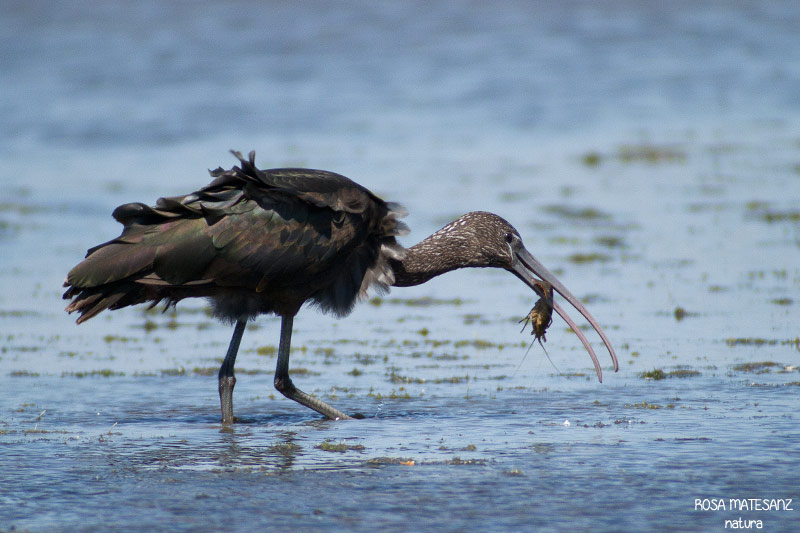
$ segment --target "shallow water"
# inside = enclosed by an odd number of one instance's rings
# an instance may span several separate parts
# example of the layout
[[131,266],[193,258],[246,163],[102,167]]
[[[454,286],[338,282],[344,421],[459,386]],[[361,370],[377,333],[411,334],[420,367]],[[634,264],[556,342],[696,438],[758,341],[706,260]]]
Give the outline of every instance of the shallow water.
[[[3,82],[0,88],[0,239],[4,252],[0,264],[0,530],[318,530],[722,530],[726,520],[761,520],[765,530],[793,530],[798,510],[731,510],[731,498],[800,499],[796,472],[800,466],[798,306],[800,226],[800,59],[795,34],[800,15],[793,3],[670,3],[668,8],[639,3],[489,6],[446,2],[376,6],[371,3],[306,7],[243,2],[197,10],[185,5],[87,3],[54,9],[27,5],[11,8],[0,24]],[[279,322],[267,316],[248,327],[237,363],[236,426],[221,427],[215,375],[232,330],[209,319],[202,302],[183,302],[176,313],[148,313],[138,308],[106,313],[77,328],[60,298],[63,277],[89,247],[119,234],[110,213],[117,204],[189,192],[208,182],[204,169],[234,164],[226,149],[257,150],[259,166],[301,165],[338,171],[409,209],[410,245],[467,210],[499,212],[519,229],[528,248],[586,303],[611,338],[621,359],[617,374],[594,333],[587,329],[605,371],[600,385],[578,340],[558,318],[547,334],[547,355],[517,323],[536,300],[514,276],[489,270],[461,271],[363,303],[343,321],[304,308],[295,321],[292,364],[298,386],[365,420],[329,423],[271,390]],[[727,509],[701,510],[695,500],[721,498]]]

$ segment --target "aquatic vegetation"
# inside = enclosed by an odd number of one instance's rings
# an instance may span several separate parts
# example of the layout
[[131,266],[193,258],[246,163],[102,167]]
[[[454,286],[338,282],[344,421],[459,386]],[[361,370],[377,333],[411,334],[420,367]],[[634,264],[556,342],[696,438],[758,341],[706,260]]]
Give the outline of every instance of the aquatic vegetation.
[[16,371],[12,371],[9,375],[13,377],[38,377],[41,375],[37,372],[33,372],[25,370],[18,370]]
[[626,404],[625,405],[626,408],[643,409],[657,410],[662,408],[662,406],[658,404],[649,403],[645,401],[640,402],[642,403]]
[[641,144],[639,145],[624,145],[619,148],[617,155],[618,160],[622,163],[633,163],[642,162],[650,164],[667,163],[685,163],[687,159],[687,155],[685,151],[673,146],[658,146],[650,144]]
[[472,313],[463,315],[464,325],[472,325],[476,323],[487,324],[490,322],[480,314],[476,313]]
[[725,341],[728,346],[731,347],[742,345],[749,346],[764,346],[787,345],[793,346],[797,349],[800,349],[800,337],[795,337],[795,339],[789,339],[783,340],[775,339],[753,338],[729,338]]
[[625,243],[623,238],[616,236],[600,236],[593,239],[595,243],[601,246],[612,249],[621,248],[626,248],[627,246]]
[[194,367],[192,370],[192,374],[204,376],[215,376],[218,372],[218,368],[210,367]]
[[652,380],[656,381],[668,378],[687,378],[701,375],[701,372],[690,368],[680,368],[667,372],[661,369],[655,369],[650,371],[642,372],[638,374],[640,378]]
[[401,387],[400,387],[399,391],[393,389],[390,394],[386,395],[379,393],[370,392],[368,395],[373,397],[378,400],[386,399],[397,400],[410,400],[411,398],[410,394]]
[[34,311],[24,310],[0,310],[0,318],[22,318],[26,317],[33,318],[38,318],[42,314]]
[[433,348],[437,348],[441,346],[450,344],[452,341],[448,340],[426,339],[425,341],[425,345],[430,346]]
[[784,365],[771,361],[764,361],[762,362],[754,362],[738,364],[733,366],[732,370],[736,371],[754,373],[770,373],[775,367],[779,367],[783,368]]
[[595,167],[599,165],[602,161],[603,157],[600,153],[593,151],[588,152],[581,157],[581,162],[586,166],[591,167]]
[[794,209],[779,210],[772,208],[768,202],[753,200],[745,203],[745,208],[750,214],[763,222],[770,224],[784,222],[800,222],[800,210]]
[[366,464],[371,466],[392,465],[398,465],[411,466],[415,465],[414,459],[406,457],[375,457],[367,460]]
[[301,446],[293,442],[279,442],[267,447],[267,451],[273,453],[284,455],[293,455],[302,449]]
[[61,377],[74,377],[78,378],[93,377],[103,377],[107,378],[114,377],[120,377],[125,376],[124,372],[115,371],[108,369],[104,369],[100,370],[95,370],[83,372],[82,371],[74,372],[62,372]]
[[[313,372],[306,368],[302,367],[297,367],[289,369],[289,375],[302,375],[306,376],[311,375],[319,375],[319,372]],[[241,370],[238,371],[241,372]]]
[[666,378],[666,374],[663,370],[659,369],[655,369],[653,370],[639,373],[639,377],[644,379],[657,380],[662,380]]
[[124,343],[131,342],[138,342],[137,338],[122,336],[109,334],[103,337],[103,341],[107,343],[118,342]]
[[414,377],[414,378],[402,375],[396,373],[393,369],[388,375],[388,380],[390,383],[401,384],[423,384],[429,382],[423,378]]
[[575,253],[567,256],[567,260],[573,263],[578,264],[583,264],[597,262],[607,262],[611,260],[611,257],[606,254],[594,252],[590,253]]
[[450,384],[458,384],[466,382],[470,379],[468,375],[463,376],[455,376],[447,378],[437,378],[432,381],[435,384],[443,384],[441,383]]
[[464,465],[484,465],[488,462],[484,459],[462,459],[456,456],[451,459],[442,462],[436,461],[426,462],[426,464],[436,464],[455,465],[459,466]]
[[573,236],[559,235],[548,238],[548,242],[557,245],[569,245],[576,246],[582,244],[582,241],[578,238]]
[[313,353],[317,355],[322,355],[327,358],[327,357],[331,357],[334,353],[334,348],[330,347],[320,347],[315,349]]
[[554,204],[543,206],[541,211],[567,219],[588,221],[607,220],[611,218],[610,215],[592,207],[586,207],[580,208],[568,205]]
[[758,215],[763,221],[768,223],[783,222],[787,221],[792,222],[800,222],[800,211],[795,210],[783,211],[777,211],[765,210]]
[[668,377],[673,378],[686,378],[693,377],[701,375],[701,372],[696,370],[690,369],[676,369],[678,370],[673,370],[668,373]]
[[275,356],[277,353],[277,347],[273,345],[267,345],[265,346],[261,346],[256,349],[256,354],[263,356]]
[[[373,356],[369,355],[365,355],[357,352],[354,356],[357,363],[367,366],[368,365],[375,364],[376,360]],[[387,356],[384,356],[384,363],[388,360]]]
[[462,348],[466,346],[470,346],[477,349],[483,349],[496,348],[501,349],[501,345],[493,342],[480,339],[475,339],[473,340],[461,340],[457,341],[452,345],[456,348]]
[[314,446],[315,449],[319,449],[323,451],[331,452],[342,453],[349,451],[365,451],[365,446],[358,444],[352,445],[344,443],[334,443],[330,440],[326,440],[319,444]]
[[594,168],[600,165],[607,159],[613,158],[621,163],[640,163],[655,164],[670,163],[674,164],[687,162],[688,157],[686,151],[675,146],[659,146],[647,143],[648,144],[626,145],[621,145],[615,154],[602,154],[596,151],[590,151],[584,154],[581,158],[581,163],[587,167]]
[[401,298],[395,297],[391,298],[377,297],[373,297],[367,302],[374,306],[379,306],[384,304],[399,305],[403,305],[413,307],[428,307],[442,305],[448,305],[459,306],[461,305],[466,301],[460,298],[443,299],[429,297],[413,298]]

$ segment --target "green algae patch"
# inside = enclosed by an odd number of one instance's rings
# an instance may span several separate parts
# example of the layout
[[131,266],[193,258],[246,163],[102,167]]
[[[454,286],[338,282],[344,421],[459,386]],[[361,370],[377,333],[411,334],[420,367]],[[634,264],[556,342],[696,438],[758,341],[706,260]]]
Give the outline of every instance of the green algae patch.
[[463,340],[457,341],[453,344],[454,348],[462,348],[468,346],[478,349],[501,348],[501,346],[493,342],[480,339],[473,340]]
[[104,369],[100,370],[95,370],[84,372],[79,371],[77,372],[62,372],[61,377],[74,377],[78,378],[95,377],[105,377],[105,378],[126,376],[124,372],[115,371],[108,369]]
[[786,222],[800,222],[800,211],[793,210],[789,211],[778,211],[766,210],[759,213],[759,217],[766,223]]
[[608,160],[615,160],[622,164],[643,163],[652,165],[663,164],[684,164],[688,158],[686,151],[678,146],[658,145],[647,143],[643,144],[628,144],[620,146],[615,153],[605,154],[595,151],[589,151],[582,155],[580,160],[583,165],[589,168],[596,168]]
[[595,238],[594,241],[597,244],[606,248],[615,249],[628,248],[624,241],[623,238],[615,236],[601,236]]
[[588,152],[581,157],[581,163],[585,166],[592,168],[599,166],[602,163],[603,157],[600,153],[593,151]]
[[618,160],[622,163],[645,163],[649,164],[676,163],[685,163],[687,159],[687,155],[685,151],[673,146],[658,146],[651,144],[642,144],[638,145],[624,145],[619,148],[617,155]]
[[301,446],[293,442],[280,442],[267,447],[268,452],[277,454],[282,455],[287,455],[291,456],[295,454],[301,450]]
[[767,202],[754,200],[749,202],[745,206],[746,210],[753,216],[760,220],[769,224],[785,222],[791,222],[795,223],[800,222],[800,210],[794,209],[781,210],[775,209]]
[[412,466],[416,463],[412,458],[402,457],[374,457],[366,461],[366,464],[371,466],[394,465]]
[[777,339],[751,338],[728,338],[725,342],[729,347],[740,346],[773,346],[778,345],[793,346],[797,349],[800,349],[800,337],[795,337],[795,339],[787,339],[783,340]]
[[374,398],[377,400],[389,399],[392,400],[411,400],[411,395],[401,386],[399,391],[394,389],[387,395],[380,393],[371,392],[366,395]]
[[33,372],[25,370],[19,370],[17,371],[12,371],[9,375],[13,377],[38,377],[41,375],[37,372]]
[[273,356],[277,354],[278,348],[273,345],[268,345],[266,346],[261,346],[256,349],[257,355],[264,356]]
[[292,375],[302,375],[306,376],[313,375],[319,375],[319,373],[317,372],[313,372],[310,370],[306,368],[302,367],[297,367],[295,368],[290,368],[289,370],[289,374]]
[[[462,459],[456,456],[451,459],[443,461],[443,464],[448,465],[460,466],[465,465],[484,465],[488,462],[484,459]],[[430,463],[433,464],[440,464],[436,460]]]
[[771,372],[776,367],[784,368],[783,365],[779,363],[771,361],[765,361],[761,362],[755,362],[738,364],[733,366],[732,370],[740,372],[758,373],[758,374]]
[[639,377],[643,379],[647,379],[656,381],[671,378],[686,378],[695,377],[701,375],[701,372],[693,369],[683,368],[679,368],[666,372],[661,369],[656,369],[649,371],[639,373]]
[[458,384],[466,382],[470,379],[468,375],[464,376],[455,376],[447,378],[437,378],[433,380],[433,384]]
[[331,441],[327,440],[319,444],[314,446],[315,449],[319,449],[326,452],[343,453],[350,451],[365,451],[365,446],[358,444],[352,445],[344,443],[335,443]]
[[641,403],[625,404],[625,408],[642,409],[646,409],[655,410],[660,409],[664,406],[643,401]]
[[582,207],[582,208],[558,204],[553,204],[542,207],[542,211],[565,219],[589,221],[606,220],[611,219],[610,215],[592,207]]
[[573,263],[578,264],[583,264],[599,262],[607,262],[611,260],[611,257],[606,254],[598,253],[575,253],[567,256],[567,260]]
[[461,305],[466,301],[460,298],[443,299],[427,297],[417,298],[392,298],[372,297],[368,303],[376,307],[384,304],[397,305],[403,305],[411,307],[427,307],[448,305],[457,306]]
[[113,335],[110,334],[103,337],[103,341],[107,343],[119,342],[123,343],[132,342],[138,342],[138,339],[130,337],[125,336]]
[[662,380],[667,377],[666,373],[660,369],[655,369],[653,370],[639,373],[639,377],[644,379],[657,380]]
[[427,382],[427,380],[423,378],[414,377],[414,378],[398,374],[393,371],[388,374],[388,382],[396,384],[423,384]]
[[701,372],[691,369],[676,369],[678,370],[673,370],[668,373],[668,377],[673,378],[686,378],[695,377],[701,375]]

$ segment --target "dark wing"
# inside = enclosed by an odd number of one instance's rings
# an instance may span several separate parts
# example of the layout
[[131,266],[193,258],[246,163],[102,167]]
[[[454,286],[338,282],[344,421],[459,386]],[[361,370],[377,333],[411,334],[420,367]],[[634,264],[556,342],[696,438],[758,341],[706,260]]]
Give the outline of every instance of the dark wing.
[[294,312],[308,298],[325,309],[342,315],[350,311],[357,295],[364,295],[370,286],[387,289],[394,277],[387,260],[404,254],[394,237],[405,230],[404,224],[396,219],[404,214],[398,206],[384,202],[347,178],[330,172],[301,169],[257,170],[252,152],[246,161],[237,152],[242,167],[212,171],[213,183],[190,195],[160,199],[154,208],[138,203],[122,205],[114,211],[114,217],[125,226],[120,237],[89,250],[86,258],[67,275],[65,298],[74,298],[66,310],[81,312],[79,323],[108,308],[115,309],[141,302],[167,300],[169,304],[189,296],[208,296],[226,304],[218,312],[231,319],[245,307],[250,315],[262,312]]

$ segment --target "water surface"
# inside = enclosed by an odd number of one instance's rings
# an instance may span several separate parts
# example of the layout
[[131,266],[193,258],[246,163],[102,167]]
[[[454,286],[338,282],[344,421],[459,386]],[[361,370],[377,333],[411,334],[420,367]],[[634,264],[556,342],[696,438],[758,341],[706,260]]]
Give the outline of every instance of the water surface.
[[[796,473],[800,465],[798,328],[800,217],[800,59],[795,37],[800,15],[792,2],[648,4],[621,2],[489,6],[447,2],[305,6],[240,2],[200,9],[187,5],[89,3],[73,6],[18,5],[0,21],[3,82],[0,88],[0,244],[0,336],[0,530],[442,530],[722,530],[726,520],[761,520],[765,530],[791,530],[798,511],[702,511],[695,499],[800,499]],[[514,276],[490,270],[461,271],[363,303],[341,321],[304,308],[295,321],[292,364],[298,386],[365,420],[333,423],[281,397],[271,388],[279,326],[276,317],[263,317],[247,329],[238,360],[234,405],[240,424],[221,427],[215,375],[232,330],[208,317],[203,302],[183,302],[176,313],[148,313],[139,308],[106,313],[77,328],[60,298],[63,277],[89,247],[119,234],[110,212],[119,204],[190,192],[208,183],[206,169],[234,164],[228,148],[256,152],[261,167],[300,165],[340,172],[409,209],[410,245],[465,211],[496,211],[518,227],[528,248],[584,301],[603,326],[620,354],[621,372],[614,374],[598,339],[588,330],[605,370],[599,385],[587,354],[558,318],[547,334],[547,356],[517,324],[536,300]]]

